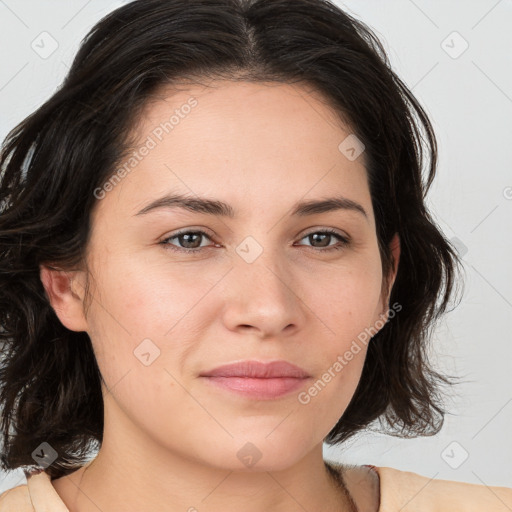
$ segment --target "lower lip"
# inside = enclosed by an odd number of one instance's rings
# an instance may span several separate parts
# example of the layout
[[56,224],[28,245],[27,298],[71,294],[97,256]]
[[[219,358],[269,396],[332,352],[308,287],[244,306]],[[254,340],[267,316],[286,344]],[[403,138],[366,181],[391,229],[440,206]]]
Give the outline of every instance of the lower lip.
[[294,378],[290,377],[270,378],[223,377],[202,377],[213,385],[220,387],[229,391],[255,399],[274,399],[288,394],[296,390],[304,385],[305,381],[310,380],[307,378]]

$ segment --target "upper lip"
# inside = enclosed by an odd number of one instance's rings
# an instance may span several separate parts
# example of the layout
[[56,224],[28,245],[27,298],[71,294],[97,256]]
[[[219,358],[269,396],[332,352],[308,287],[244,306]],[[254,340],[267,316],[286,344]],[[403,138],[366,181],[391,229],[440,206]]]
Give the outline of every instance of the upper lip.
[[305,370],[293,364],[283,360],[265,363],[257,361],[251,361],[247,360],[224,365],[218,367],[212,370],[200,374],[200,376],[217,377],[238,377],[261,378],[277,378],[282,377],[305,378],[310,376]]

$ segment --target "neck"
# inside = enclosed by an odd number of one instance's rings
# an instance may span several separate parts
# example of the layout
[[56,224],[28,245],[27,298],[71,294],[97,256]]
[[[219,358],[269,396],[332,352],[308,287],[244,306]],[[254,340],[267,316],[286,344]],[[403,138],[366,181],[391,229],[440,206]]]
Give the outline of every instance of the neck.
[[[345,490],[323,461],[322,440],[298,458],[292,450],[284,450],[280,437],[278,445],[269,435],[253,441],[260,449],[232,437],[231,444],[211,443],[203,452],[197,443],[179,444],[173,439],[157,439],[138,426],[112,404],[105,418],[102,446],[93,461],[70,475],[53,481],[53,485],[70,512],[89,512],[101,510],[122,510],[126,512],[141,512],[157,510],[169,512],[206,510],[213,512],[242,509],[246,512],[288,512],[300,510],[327,510],[335,512],[352,512],[353,508]],[[241,464],[242,456],[238,457],[241,446],[249,454],[262,456],[253,464]],[[219,456],[211,456],[217,449]],[[297,443],[297,453],[302,445]]]
[[155,509],[170,512],[207,510],[211,512],[239,509],[249,512],[271,511],[276,512],[287,512],[299,510],[330,510],[338,512],[352,512],[356,510],[338,471],[325,463],[316,450],[292,467],[276,471],[238,471],[208,467],[189,461],[163,466],[156,460],[148,460],[147,466],[142,460],[136,464],[113,458],[104,444],[95,459],[70,475],[53,481],[52,484],[70,512],[85,512],[101,510],[118,510],[143,512]]

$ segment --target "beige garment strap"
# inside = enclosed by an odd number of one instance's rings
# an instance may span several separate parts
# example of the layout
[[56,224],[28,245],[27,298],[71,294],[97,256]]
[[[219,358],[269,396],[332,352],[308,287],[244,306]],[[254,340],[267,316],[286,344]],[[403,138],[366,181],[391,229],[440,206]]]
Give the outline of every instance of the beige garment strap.
[[381,504],[378,512],[452,512],[456,511],[473,512],[510,512],[512,508],[512,488],[493,486],[433,478],[428,477],[417,473],[399,470],[394,468],[379,466],[377,469],[380,477],[381,485]]
[[30,495],[35,512],[69,512],[69,511],[51,483],[51,479],[49,475],[43,471],[37,474],[27,475],[27,483]]

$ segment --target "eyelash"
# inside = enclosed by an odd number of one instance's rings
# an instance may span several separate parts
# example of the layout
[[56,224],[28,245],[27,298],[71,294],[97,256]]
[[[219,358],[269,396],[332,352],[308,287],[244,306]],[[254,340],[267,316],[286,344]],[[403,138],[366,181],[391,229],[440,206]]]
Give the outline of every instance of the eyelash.
[[[205,237],[211,240],[211,237],[206,232],[199,230],[186,230],[175,233],[171,236],[164,239],[159,243],[164,245],[166,250],[170,250],[183,253],[198,253],[207,247],[201,247],[193,249],[183,248],[174,246],[167,241],[177,238],[182,235],[189,234],[203,235]],[[329,252],[335,250],[342,250],[350,244],[350,239],[343,236],[334,230],[328,228],[323,230],[313,231],[304,235],[300,240],[314,234],[326,234],[336,236],[339,240],[339,244],[325,248],[318,248],[312,247],[310,248],[318,252]]]

